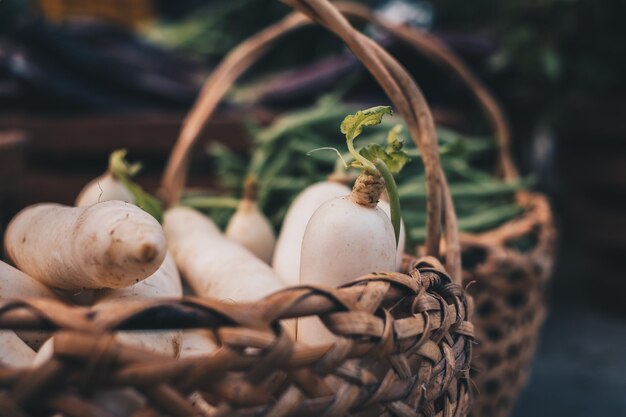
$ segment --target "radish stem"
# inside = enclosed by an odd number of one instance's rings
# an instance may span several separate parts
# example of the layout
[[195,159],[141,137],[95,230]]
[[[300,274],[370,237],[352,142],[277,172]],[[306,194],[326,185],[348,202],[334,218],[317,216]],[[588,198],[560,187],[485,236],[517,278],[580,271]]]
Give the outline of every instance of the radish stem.
[[197,209],[218,208],[228,208],[235,209],[238,207],[240,200],[236,198],[216,196],[202,196],[200,197],[189,197],[185,198],[181,201],[181,205]]
[[385,163],[378,158],[375,162],[375,167],[384,179],[385,185],[389,199],[390,211],[390,216],[394,231],[397,246],[399,241],[401,222],[400,201],[397,186],[394,178],[391,172]]

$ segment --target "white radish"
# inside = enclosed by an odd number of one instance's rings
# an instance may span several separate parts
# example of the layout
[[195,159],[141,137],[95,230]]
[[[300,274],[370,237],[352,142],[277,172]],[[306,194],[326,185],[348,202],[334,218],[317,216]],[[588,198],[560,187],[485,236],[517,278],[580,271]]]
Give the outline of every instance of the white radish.
[[166,244],[162,228],[153,217],[136,206],[120,201],[108,201],[86,207],[74,208],[50,203],[30,206],[18,213],[8,226],[5,236],[5,250],[18,268],[47,286],[68,290],[128,287],[155,273],[165,258]]
[[238,243],[247,249],[264,262],[270,264],[276,240],[274,229],[267,218],[259,209],[256,200],[257,191],[258,187],[256,181],[252,178],[248,178],[244,187],[243,197],[240,202],[237,209],[229,221],[225,233],[226,237]]
[[170,250],[183,276],[197,295],[238,302],[257,300],[266,295],[283,288],[284,284],[271,268],[242,246],[226,238],[212,221],[198,211],[185,207],[174,207],[165,212],[163,226]]
[[105,174],[90,181],[80,192],[74,204],[79,207],[88,206],[105,201],[118,200],[133,204],[136,202],[134,196],[122,182],[115,178],[111,172],[106,172]]
[[208,355],[217,350],[218,346],[211,331],[203,329],[199,329],[197,330],[188,330],[184,331],[180,353],[180,358],[193,357]]
[[348,186],[332,181],[323,181],[309,186],[298,195],[290,206],[285,217],[276,245],[272,262],[272,266],[276,272],[288,286],[299,285],[300,273],[300,263],[302,242],[307,224],[317,209],[324,203],[334,198],[349,195],[351,190]]
[[76,200],[75,205],[79,207],[92,205],[104,201],[118,200],[134,204],[136,203],[135,197],[120,178],[122,176],[129,178],[135,175],[141,168],[140,164],[128,164],[124,159],[126,152],[125,150],[119,150],[112,153],[109,159],[109,166],[107,171],[103,175],[92,180],[81,190]]
[[34,350],[30,347],[12,331],[8,330],[0,331],[0,367],[26,367],[31,366],[36,354]]
[[[182,296],[182,287],[180,277],[173,258],[168,254],[160,268],[152,275],[146,279],[130,287],[121,289],[108,289],[97,291],[95,295],[95,303],[93,308],[96,312],[100,308],[115,308],[116,304],[123,303],[128,300],[164,298],[174,298]],[[120,343],[129,345],[176,357],[180,350],[182,335],[182,331],[132,331],[130,332],[119,332],[116,337]]]
[[[380,175],[365,171],[358,178],[349,196],[332,199],[323,204],[312,216],[306,228],[302,244],[300,284],[320,284],[336,287],[360,276],[372,272],[396,271],[396,242],[394,230],[389,217],[377,204],[385,185]],[[312,318],[298,319],[297,340],[305,343],[318,344],[333,340],[332,336],[318,320]]]
[[[397,247],[396,262],[396,267],[395,271],[397,271],[401,268],[403,256],[405,252],[406,240],[406,233],[405,229],[404,222],[401,222]],[[390,217],[390,207],[388,202],[383,200],[379,200],[378,206]]]
[[33,359],[32,364],[34,367],[38,367],[44,363],[51,359],[54,353],[54,338],[50,338],[43,344],[36,354],[35,358]]
[[[0,298],[6,299],[29,298],[46,298],[57,299],[59,298],[55,292],[21,271],[1,261],[0,262]],[[25,331],[20,331],[16,333],[33,349],[38,349],[41,345],[49,336],[47,332]]]

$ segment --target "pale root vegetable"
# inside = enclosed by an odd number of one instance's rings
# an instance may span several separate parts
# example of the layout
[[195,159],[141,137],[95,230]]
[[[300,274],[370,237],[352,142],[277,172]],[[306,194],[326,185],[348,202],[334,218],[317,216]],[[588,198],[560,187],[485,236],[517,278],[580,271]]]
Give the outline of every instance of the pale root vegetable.
[[[406,233],[405,229],[404,222],[401,222],[399,235],[397,247],[396,260],[396,272],[401,268],[403,256],[405,252],[406,240]],[[390,208],[389,203],[383,200],[379,200],[378,206],[390,217]]]
[[272,262],[272,267],[285,283],[290,286],[299,285],[300,273],[300,262],[302,242],[307,224],[317,209],[326,202],[334,198],[349,195],[351,191],[348,186],[332,181],[323,181],[309,186],[297,196],[289,207],[281,228],[276,245]]
[[[29,298],[44,298],[59,299],[58,295],[50,289],[28,275],[17,269],[1,261],[0,262],[0,298],[6,299]],[[17,333],[21,339],[25,341],[32,349],[38,349],[45,340],[49,337],[49,333],[32,331],[19,331]]]
[[[358,178],[350,195],[329,200],[316,210],[307,225],[302,244],[300,284],[320,284],[335,287],[346,283],[362,275],[373,272],[396,271],[396,242],[394,230],[389,217],[377,204],[384,187],[384,183],[380,175],[365,171]],[[333,340],[332,336],[317,319],[313,318],[298,319],[297,340],[309,344],[320,344]]]
[[[180,277],[173,259],[169,253],[160,267],[153,275],[134,285],[123,289],[108,289],[97,291],[94,298],[94,311],[104,308],[115,308],[116,304],[124,303],[130,300],[164,298],[176,298],[182,296],[182,287]],[[130,332],[119,332],[116,336],[117,340],[121,343],[149,350],[154,352],[176,357],[180,350],[182,335],[182,331],[132,331]]]
[[244,187],[243,197],[240,202],[237,209],[229,221],[225,231],[225,236],[231,240],[238,243],[247,249],[264,262],[270,264],[276,241],[274,230],[269,220],[259,209],[256,201],[257,189],[257,185],[254,179],[248,178]]
[[268,294],[283,288],[284,284],[271,268],[242,246],[226,238],[212,221],[198,211],[185,207],[175,207],[166,211],[163,225],[169,248],[183,276],[197,295],[238,302],[257,300]]
[[89,206],[101,202],[115,200],[123,201],[128,203],[135,204],[135,197],[123,183],[114,177],[112,173],[108,172],[94,179],[87,184],[80,192],[75,202],[76,207]]
[[31,366],[36,354],[34,350],[30,347],[12,331],[8,330],[0,331],[0,368],[5,367],[17,367],[15,368]]
[[105,173],[89,182],[80,192],[75,202],[76,206],[80,207],[92,205],[101,202],[115,200],[123,201],[128,203],[135,204],[136,200],[134,195],[120,178],[130,178],[136,174],[141,168],[141,164],[128,164],[125,160],[126,150],[117,150],[112,153],[109,159],[109,167]]
[[152,275],[162,263],[166,253],[166,243],[162,228],[154,218],[136,206],[120,201],[108,201],[85,207],[69,207],[57,204],[38,204],[26,208],[16,215],[8,226],[4,239],[6,252],[18,268],[47,286],[68,290],[75,290],[128,287]]
[[52,358],[54,351],[54,338],[50,338],[43,344],[36,354],[36,355],[32,362],[32,366],[38,367]]
[[188,330],[184,331],[180,353],[180,358],[193,357],[209,355],[219,348],[215,340],[211,331],[203,329],[199,329],[197,330]]

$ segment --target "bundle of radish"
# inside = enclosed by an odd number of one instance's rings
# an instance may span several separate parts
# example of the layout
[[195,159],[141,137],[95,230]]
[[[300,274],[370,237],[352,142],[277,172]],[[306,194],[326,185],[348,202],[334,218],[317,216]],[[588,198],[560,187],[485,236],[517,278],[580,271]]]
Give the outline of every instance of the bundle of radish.
[[237,209],[229,221],[225,233],[226,237],[238,243],[249,250],[256,256],[263,261],[269,264],[271,261],[276,241],[275,233],[271,224],[267,218],[259,209],[256,200],[258,189],[258,185],[254,176],[249,176],[244,186],[243,197],[239,204]]
[[[375,271],[395,271],[397,266],[397,247],[401,226],[399,202],[393,174],[399,172],[409,158],[402,149],[402,142],[394,135],[389,136],[390,140],[386,148],[373,143],[357,152],[353,143],[365,126],[379,125],[385,114],[391,114],[391,107],[378,106],[347,116],[341,124],[341,132],[345,134],[348,149],[354,160],[350,165],[362,170],[349,196],[335,198],[325,202],[318,208],[308,222],[302,241],[300,275],[300,284],[323,284],[336,287],[360,276]],[[316,319],[298,319],[297,340],[311,344],[323,343],[333,338]],[[385,187],[390,200],[390,217],[378,206],[378,202]]]
[[162,228],[154,218],[136,206],[120,201],[108,201],[85,207],[74,208],[55,204],[38,204],[25,208],[15,216],[8,226],[4,239],[6,252],[18,268],[49,287],[71,290],[110,288],[123,288],[134,284],[154,274],[165,258],[166,244]]
[[127,151],[122,149],[112,152],[109,158],[109,165],[107,170],[103,175],[92,180],[80,191],[75,203],[77,207],[89,206],[101,202],[115,200],[122,201],[136,205],[152,215],[160,222],[162,219],[162,207],[158,200],[147,193],[139,186],[132,181],[132,178],[140,171],[142,167],[141,163],[137,163],[129,164],[125,159]]

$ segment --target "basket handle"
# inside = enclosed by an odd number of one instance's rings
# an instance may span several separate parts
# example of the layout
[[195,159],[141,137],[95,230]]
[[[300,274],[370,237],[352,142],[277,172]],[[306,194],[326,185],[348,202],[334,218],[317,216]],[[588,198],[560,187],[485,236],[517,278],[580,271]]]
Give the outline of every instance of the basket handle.
[[421,92],[406,70],[374,41],[353,28],[337,8],[326,0],[280,0],[304,14],[294,13],[250,38],[231,51],[206,81],[195,104],[186,118],[165,170],[162,182],[162,196],[167,206],[178,203],[186,178],[190,153],[196,140],[220,101],[237,78],[255,62],[279,39],[299,27],[310,23],[306,16],[328,29],[341,38],[379,83],[400,115],[404,118],[413,141],[422,152],[426,177],[427,207],[427,234],[425,247],[427,255],[438,256],[442,225],[446,240],[446,268],[457,284],[461,281],[460,249],[457,219],[447,182],[440,164],[437,135],[431,111]]
[[333,3],[346,17],[360,19],[383,29],[395,37],[403,41],[435,61],[461,79],[473,95],[480,106],[494,134],[497,144],[499,169],[503,178],[508,181],[514,181],[518,179],[517,169],[511,157],[510,140],[510,127],[501,106],[491,93],[457,54],[445,44],[433,36],[425,32],[406,26],[391,23],[379,17],[367,6],[352,2],[339,2]]

